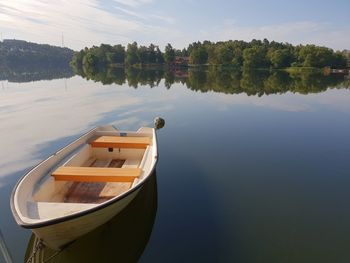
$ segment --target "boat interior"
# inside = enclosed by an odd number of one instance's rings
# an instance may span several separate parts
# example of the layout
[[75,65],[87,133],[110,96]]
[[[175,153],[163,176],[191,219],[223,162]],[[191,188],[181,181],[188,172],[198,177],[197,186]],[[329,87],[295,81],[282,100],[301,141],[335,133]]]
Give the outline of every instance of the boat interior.
[[[141,137],[101,136],[84,145],[75,153],[53,170],[39,182],[34,190],[32,197],[36,207],[28,210],[35,211],[31,216],[33,218],[49,218],[64,214],[70,214],[91,207],[93,207],[112,198],[120,195],[136,185],[144,176],[144,165],[150,153],[152,138],[145,136]],[[64,207],[67,211],[62,211],[60,204],[65,204]]]

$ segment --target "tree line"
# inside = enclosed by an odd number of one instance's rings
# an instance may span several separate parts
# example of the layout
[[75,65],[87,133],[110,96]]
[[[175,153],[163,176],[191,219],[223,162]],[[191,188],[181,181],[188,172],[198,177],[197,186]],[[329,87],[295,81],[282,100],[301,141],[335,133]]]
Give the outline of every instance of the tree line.
[[[171,44],[167,44],[163,53],[156,45],[152,44],[148,46],[139,45],[135,42],[129,44],[125,47],[119,44],[114,46],[105,44],[83,49],[75,53],[70,64],[76,68],[85,68],[93,71],[99,68],[113,65],[134,66],[165,65],[172,66],[181,64],[184,65],[203,65],[226,66],[237,68],[276,68],[299,67],[309,67],[322,68],[328,66],[332,68],[347,68],[347,53],[333,50],[329,48],[315,45],[294,45],[286,43],[265,40],[253,40],[249,42],[238,40],[234,40],[215,42],[207,41],[190,43],[188,47],[181,50],[173,48]],[[185,63],[175,60],[179,58],[186,58]]]

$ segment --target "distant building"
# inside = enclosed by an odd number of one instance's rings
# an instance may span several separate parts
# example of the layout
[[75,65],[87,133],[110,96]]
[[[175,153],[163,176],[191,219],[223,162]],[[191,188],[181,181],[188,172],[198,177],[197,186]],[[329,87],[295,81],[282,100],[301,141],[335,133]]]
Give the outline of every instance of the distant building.
[[336,74],[347,74],[348,72],[348,70],[346,69],[333,69],[332,68],[331,73]]
[[332,69],[332,68],[328,66],[323,68],[323,73],[326,77],[327,76],[331,74],[338,74],[345,75],[349,73],[350,73],[350,71],[347,69]]
[[174,65],[177,66],[188,66],[189,62],[189,57],[184,57],[176,56],[175,58]]

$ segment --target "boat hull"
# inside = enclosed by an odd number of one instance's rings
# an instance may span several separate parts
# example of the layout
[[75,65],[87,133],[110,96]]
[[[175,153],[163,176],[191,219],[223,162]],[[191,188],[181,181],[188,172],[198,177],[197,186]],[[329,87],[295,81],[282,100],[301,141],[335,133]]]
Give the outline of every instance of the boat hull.
[[122,211],[136,196],[140,189],[140,188],[125,197],[111,204],[96,211],[92,211],[92,212],[80,217],[73,219],[50,225],[38,228],[32,229],[32,230],[39,239],[43,240],[44,244],[55,250],[60,250],[66,245],[103,224],[107,222],[112,218]]

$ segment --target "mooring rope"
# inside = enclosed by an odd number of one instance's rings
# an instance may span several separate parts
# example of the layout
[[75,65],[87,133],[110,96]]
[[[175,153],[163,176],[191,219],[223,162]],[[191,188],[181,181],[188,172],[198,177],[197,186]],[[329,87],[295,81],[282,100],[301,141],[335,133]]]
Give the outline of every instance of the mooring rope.
[[[45,245],[41,239],[40,238],[38,242],[36,242],[36,237],[34,242],[36,243],[33,250],[31,255],[30,256],[27,260],[26,263],[35,263],[34,259],[35,259],[36,254],[42,251],[45,247]],[[54,258],[62,252],[64,250],[62,250],[55,252],[55,253],[46,259],[45,260],[44,253],[42,253],[40,263],[44,263],[48,262]]]
[[[28,259],[27,259],[26,263],[33,263],[33,260],[38,252],[44,247],[44,245],[42,241],[43,240],[38,240],[40,241],[36,243],[32,252],[32,253]],[[36,238],[35,241],[36,242]]]
[[43,261],[42,263],[44,263],[48,262],[54,258],[62,252],[64,250],[61,250],[56,252],[48,258]]

